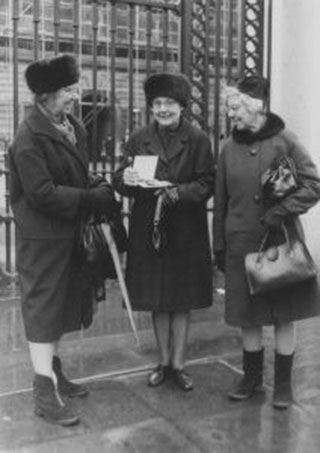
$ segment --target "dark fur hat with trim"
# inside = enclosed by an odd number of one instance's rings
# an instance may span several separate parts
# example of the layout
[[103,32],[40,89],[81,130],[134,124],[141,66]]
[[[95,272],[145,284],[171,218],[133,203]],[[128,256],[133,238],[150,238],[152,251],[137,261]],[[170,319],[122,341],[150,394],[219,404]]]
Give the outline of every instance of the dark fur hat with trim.
[[78,82],[79,78],[79,70],[77,62],[73,56],[65,54],[66,55],[59,56],[49,60],[44,59],[36,61],[30,64],[25,71],[25,76],[28,87],[34,93],[40,95],[40,94],[54,92],[62,88]]
[[186,76],[182,74],[164,73],[159,73],[151,76],[145,81],[144,86],[145,95],[147,104],[151,105],[154,99],[158,97],[163,97],[170,98],[175,100],[183,107],[187,107],[190,99],[191,94],[191,90],[189,81]]
[[254,98],[264,100],[262,101],[267,102],[269,98],[269,84],[268,80],[261,76],[248,76],[243,78],[237,82],[237,87],[239,91],[250,96]]

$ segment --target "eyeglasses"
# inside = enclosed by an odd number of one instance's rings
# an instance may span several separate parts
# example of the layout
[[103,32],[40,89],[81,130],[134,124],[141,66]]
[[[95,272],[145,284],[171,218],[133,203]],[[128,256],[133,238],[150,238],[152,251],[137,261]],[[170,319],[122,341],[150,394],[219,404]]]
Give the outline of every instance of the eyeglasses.
[[80,92],[79,87],[77,86],[69,86],[61,88],[61,92],[62,91],[68,94],[73,95],[79,96]]
[[168,98],[169,99],[155,99],[152,103],[152,107],[156,109],[158,109],[162,107],[162,106],[166,108],[169,107],[169,108],[179,103],[176,100]]

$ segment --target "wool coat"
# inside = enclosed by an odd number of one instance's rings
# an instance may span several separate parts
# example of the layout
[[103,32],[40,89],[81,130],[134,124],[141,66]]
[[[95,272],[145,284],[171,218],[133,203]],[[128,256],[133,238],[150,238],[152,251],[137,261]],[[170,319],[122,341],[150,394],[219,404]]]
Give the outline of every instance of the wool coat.
[[[115,189],[122,194],[133,198],[133,202],[129,228],[129,245],[127,259],[126,278],[129,294],[134,310],[173,312],[208,307],[212,302],[212,264],[209,240],[206,203],[214,191],[214,165],[210,140],[204,132],[192,126],[186,119],[182,119],[180,127],[173,135],[167,147],[158,134],[156,121],[132,134],[127,144],[124,159],[115,175],[114,181]],[[153,190],[136,187],[131,189],[123,184],[123,172],[135,155],[159,156],[155,177],[160,180],[167,180],[177,186],[179,195],[179,202],[170,209],[167,224],[168,247],[163,254],[157,253],[152,246],[151,233],[157,198]]]
[[[303,236],[302,227],[298,216],[308,211],[320,199],[320,180],[315,166],[307,152],[292,132],[287,130],[281,118],[270,112],[265,126],[255,134],[251,134],[247,131],[239,131],[235,129],[223,148],[218,161],[215,200],[214,233],[214,250],[226,252],[226,303],[225,314],[227,323],[234,326],[249,327],[277,324],[315,316],[320,313],[320,301],[317,280],[309,281],[294,285],[289,289],[273,292],[263,297],[253,297],[249,295],[244,265],[245,254],[258,250],[266,230],[265,223],[280,224],[284,220],[289,232],[289,236]],[[261,175],[281,156],[288,156],[292,158],[296,166],[298,181],[298,190],[274,204],[266,204],[262,194]],[[271,235],[271,243],[285,242],[279,230]]]
[[67,116],[74,128],[77,141],[75,146],[61,134],[35,105],[19,127],[14,141],[9,152],[10,197],[16,226],[17,250],[16,257],[21,286],[22,312],[27,339],[34,342],[50,342],[58,340],[63,333],[86,327],[92,322],[92,290],[88,270],[79,250],[79,236],[81,217],[79,206],[81,190],[88,185],[88,165],[85,130],[75,118]]

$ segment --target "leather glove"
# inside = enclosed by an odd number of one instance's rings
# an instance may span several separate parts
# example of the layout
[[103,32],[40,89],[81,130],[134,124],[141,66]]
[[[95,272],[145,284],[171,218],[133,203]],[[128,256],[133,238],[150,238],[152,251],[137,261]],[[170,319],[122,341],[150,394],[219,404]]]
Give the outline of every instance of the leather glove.
[[91,172],[88,177],[89,183],[89,188],[94,188],[103,185],[110,185],[104,177],[100,175],[93,175]]
[[214,262],[220,272],[225,272],[226,259],[226,255],[224,250],[216,250],[218,251],[214,251],[214,258],[215,256]]
[[162,196],[164,205],[169,207],[173,206],[178,202],[180,197],[179,195],[178,188],[176,187],[167,187],[162,190],[160,194]]
[[102,184],[97,187],[86,189],[81,190],[80,195],[80,207],[86,210],[96,213],[110,215],[116,209],[118,209],[118,203],[115,199],[113,191],[110,185],[106,184]]
[[267,211],[261,221],[262,225],[272,229],[280,229],[284,219],[283,216],[281,216],[277,214],[272,213],[272,211],[270,210],[268,211]]

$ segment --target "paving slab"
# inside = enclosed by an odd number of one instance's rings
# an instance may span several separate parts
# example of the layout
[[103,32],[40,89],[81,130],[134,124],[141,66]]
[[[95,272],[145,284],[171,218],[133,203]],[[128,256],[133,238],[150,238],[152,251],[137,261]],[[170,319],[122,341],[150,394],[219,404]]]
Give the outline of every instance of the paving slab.
[[68,452],[153,453],[199,452],[208,453],[315,453],[320,451],[320,432],[318,423],[320,412],[320,394],[311,400],[302,389],[299,399],[288,411],[277,411],[272,408],[272,390],[268,385],[256,397],[242,403],[228,401],[227,394],[234,380],[241,373],[225,358],[200,361],[188,364],[188,369],[194,378],[195,388],[192,392],[183,392],[170,381],[156,388],[151,388],[146,385],[147,374],[143,372],[90,382],[91,393],[88,397],[72,401],[74,409],[81,417],[81,424],[75,427],[65,428],[49,424],[32,414],[32,401],[31,392],[23,392],[18,395],[1,397],[0,428],[0,452]]

